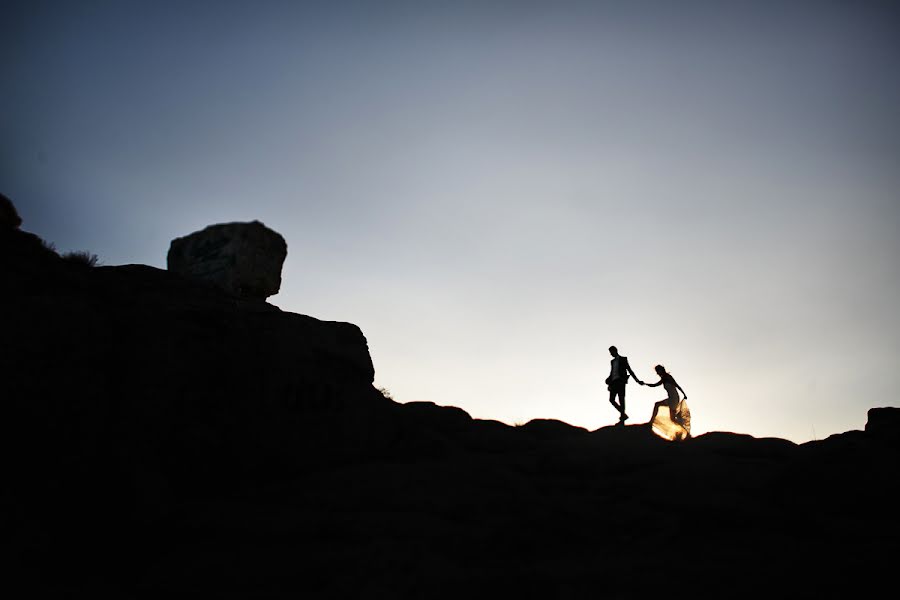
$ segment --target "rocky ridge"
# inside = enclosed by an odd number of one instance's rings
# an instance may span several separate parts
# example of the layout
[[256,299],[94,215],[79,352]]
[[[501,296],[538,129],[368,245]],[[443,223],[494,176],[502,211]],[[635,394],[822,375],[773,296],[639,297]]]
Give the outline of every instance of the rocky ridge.
[[900,538],[896,514],[899,408],[872,409],[867,428],[804,444],[725,432],[708,433],[679,444],[666,443],[639,425],[590,431],[547,418],[516,427],[471,418],[464,410],[421,402],[396,404],[373,387],[374,368],[360,328],[281,311],[259,299],[242,298],[178,274],[140,265],[92,268],[61,259],[38,238],[13,226],[0,229],[2,279],[4,418],[3,560],[16,582],[39,594],[154,598],[189,593],[211,597],[420,598],[492,597],[585,598],[808,596],[869,590],[889,581]]

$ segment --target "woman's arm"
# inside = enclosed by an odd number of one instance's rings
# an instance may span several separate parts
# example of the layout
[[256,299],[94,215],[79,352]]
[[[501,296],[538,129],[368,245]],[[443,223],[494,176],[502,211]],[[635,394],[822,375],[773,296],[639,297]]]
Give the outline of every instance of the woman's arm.
[[687,397],[687,396],[683,389],[677,382],[676,380],[675,383],[675,384],[678,390],[680,390],[682,394],[684,399],[688,398]]
[[664,380],[660,379],[661,380],[656,383],[646,383],[644,384],[650,387],[656,387],[662,384]]

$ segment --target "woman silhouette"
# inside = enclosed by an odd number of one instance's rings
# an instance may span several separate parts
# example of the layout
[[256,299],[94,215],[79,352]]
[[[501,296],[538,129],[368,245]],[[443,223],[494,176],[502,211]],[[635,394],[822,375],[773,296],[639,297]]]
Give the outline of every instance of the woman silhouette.
[[668,405],[671,420],[679,425],[683,425],[683,419],[679,409],[680,401],[677,390],[680,390],[684,398],[687,398],[686,394],[679,384],[675,380],[670,373],[666,372],[665,368],[661,365],[657,365],[655,369],[660,378],[659,382],[645,384],[651,387],[656,387],[662,384],[667,393],[667,398],[655,403],[650,422],[652,424],[656,417],[660,407],[664,405]]

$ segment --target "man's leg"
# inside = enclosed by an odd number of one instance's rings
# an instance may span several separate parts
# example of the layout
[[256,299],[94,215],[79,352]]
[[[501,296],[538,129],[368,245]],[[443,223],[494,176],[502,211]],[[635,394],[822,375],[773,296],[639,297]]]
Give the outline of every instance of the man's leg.
[[609,401],[614,407],[617,411],[621,412],[621,408],[619,404],[617,403],[615,399],[617,394],[617,390],[613,389],[611,391],[610,389]]
[[625,387],[624,385],[615,391],[619,396],[619,423],[624,423],[628,417],[625,413]]

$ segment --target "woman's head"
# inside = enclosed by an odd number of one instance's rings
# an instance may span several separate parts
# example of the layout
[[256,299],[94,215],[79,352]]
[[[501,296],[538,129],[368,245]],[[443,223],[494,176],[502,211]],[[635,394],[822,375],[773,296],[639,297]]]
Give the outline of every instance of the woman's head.
[[660,365],[656,365],[655,370],[660,377],[664,376],[666,373],[664,366]]

